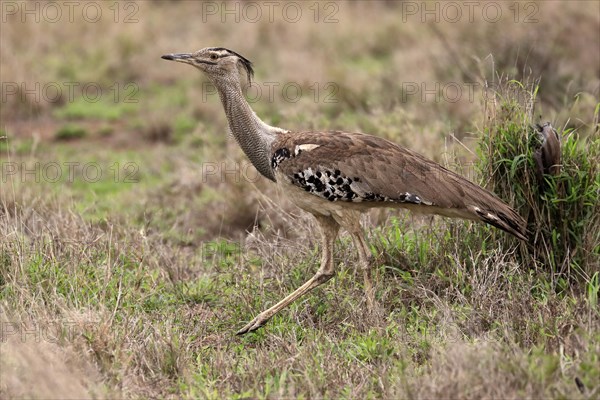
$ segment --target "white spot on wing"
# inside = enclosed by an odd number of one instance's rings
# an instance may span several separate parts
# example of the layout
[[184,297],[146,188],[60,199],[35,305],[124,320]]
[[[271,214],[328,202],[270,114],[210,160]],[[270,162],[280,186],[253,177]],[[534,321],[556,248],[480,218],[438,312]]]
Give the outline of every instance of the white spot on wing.
[[294,156],[296,156],[302,151],[310,151],[315,149],[321,146],[322,145],[314,144],[302,144],[296,146],[294,152]]
[[498,221],[499,219],[497,216],[492,214],[488,212],[485,212],[478,207],[476,206],[472,206],[474,211],[483,217],[494,221]]

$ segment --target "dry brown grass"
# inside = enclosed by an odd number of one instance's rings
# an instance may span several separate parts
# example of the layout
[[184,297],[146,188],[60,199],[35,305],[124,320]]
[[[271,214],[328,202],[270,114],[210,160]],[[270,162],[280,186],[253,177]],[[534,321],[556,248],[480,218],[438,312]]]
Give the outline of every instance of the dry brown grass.
[[89,316],[72,316],[68,319],[73,323],[65,326],[63,320],[53,320],[54,315],[39,316],[33,321],[22,321],[20,316],[13,313],[9,314],[0,309],[0,322],[3,326],[2,345],[0,349],[0,367],[2,378],[0,382],[0,391],[4,398],[42,398],[65,399],[100,398],[114,397],[116,393],[105,386],[103,376],[89,357],[72,343],[66,343],[61,337],[63,328],[70,329],[78,324],[89,320]]

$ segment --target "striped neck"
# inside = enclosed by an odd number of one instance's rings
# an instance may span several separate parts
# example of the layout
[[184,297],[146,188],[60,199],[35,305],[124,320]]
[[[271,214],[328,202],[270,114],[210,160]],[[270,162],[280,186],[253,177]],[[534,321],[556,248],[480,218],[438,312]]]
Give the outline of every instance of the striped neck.
[[273,127],[263,122],[253,111],[243,95],[239,79],[221,79],[212,80],[218,91],[228,121],[229,127],[238,144],[257,170],[264,176],[270,180],[275,181],[275,176],[270,164],[271,152],[271,145],[278,133],[283,131],[279,128]]

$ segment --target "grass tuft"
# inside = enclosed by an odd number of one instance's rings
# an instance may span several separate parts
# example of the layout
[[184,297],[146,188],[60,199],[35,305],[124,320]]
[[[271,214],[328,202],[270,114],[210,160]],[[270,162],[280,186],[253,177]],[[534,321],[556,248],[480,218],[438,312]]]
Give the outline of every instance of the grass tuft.
[[[593,132],[598,126],[591,126],[588,130],[558,129],[562,144],[560,173],[556,175],[545,174],[541,183],[537,177],[534,155],[541,143],[535,128],[534,112],[539,85],[536,81],[524,82],[508,81],[500,85],[497,91],[489,93],[486,99],[486,122],[479,148],[481,160],[479,166],[483,176],[489,177],[489,185],[501,198],[512,203],[526,220],[529,233],[529,242],[522,255],[522,260],[529,265],[536,264],[552,275],[552,280],[559,285],[562,279],[568,282],[582,279],[587,282],[599,268],[600,252],[600,140]],[[598,108],[594,119],[598,119]]]
[[70,124],[66,125],[57,130],[54,136],[56,140],[63,141],[74,140],[84,138],[89,133],[82,127],[77,125]]

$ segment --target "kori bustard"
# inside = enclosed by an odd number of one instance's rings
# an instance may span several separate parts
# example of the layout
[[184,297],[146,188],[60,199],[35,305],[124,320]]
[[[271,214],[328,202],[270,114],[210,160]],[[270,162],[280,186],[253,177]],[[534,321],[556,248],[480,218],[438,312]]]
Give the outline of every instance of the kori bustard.
[[246,155],[261,174],[278,185],[296,205],[314,215],[320,227],[322,239],[322,254],[320,267],[313,277],[278,303],[257,315],[254,319],[236,333],[243,334],[253,331],[264,325],[272,316],[314,288],[326,282],[334,276],[335,266],[332,254],[333,246],[340,226],[348,230],[359,256],[359,261],[363,274],[367,305],[371,308],[374,297],[370,274],[370,253],[360,223],[360,214],[371,207],[400,207],[422,213],[433,214],[485,222],[512,234],[522,240],[526,239],[525,221],[510,207],[493,194],[421,155],[382,138],[365,134],[336,131],[292,131],[268,125],[255,114],[243,96],[240,71],[245,73],[249,81],[253,74],[252,62],[235,52],[221,47],[208,47],[196,52],[164,55],[163,59],[189,64],[204,72],[217,89],[233,136]]

